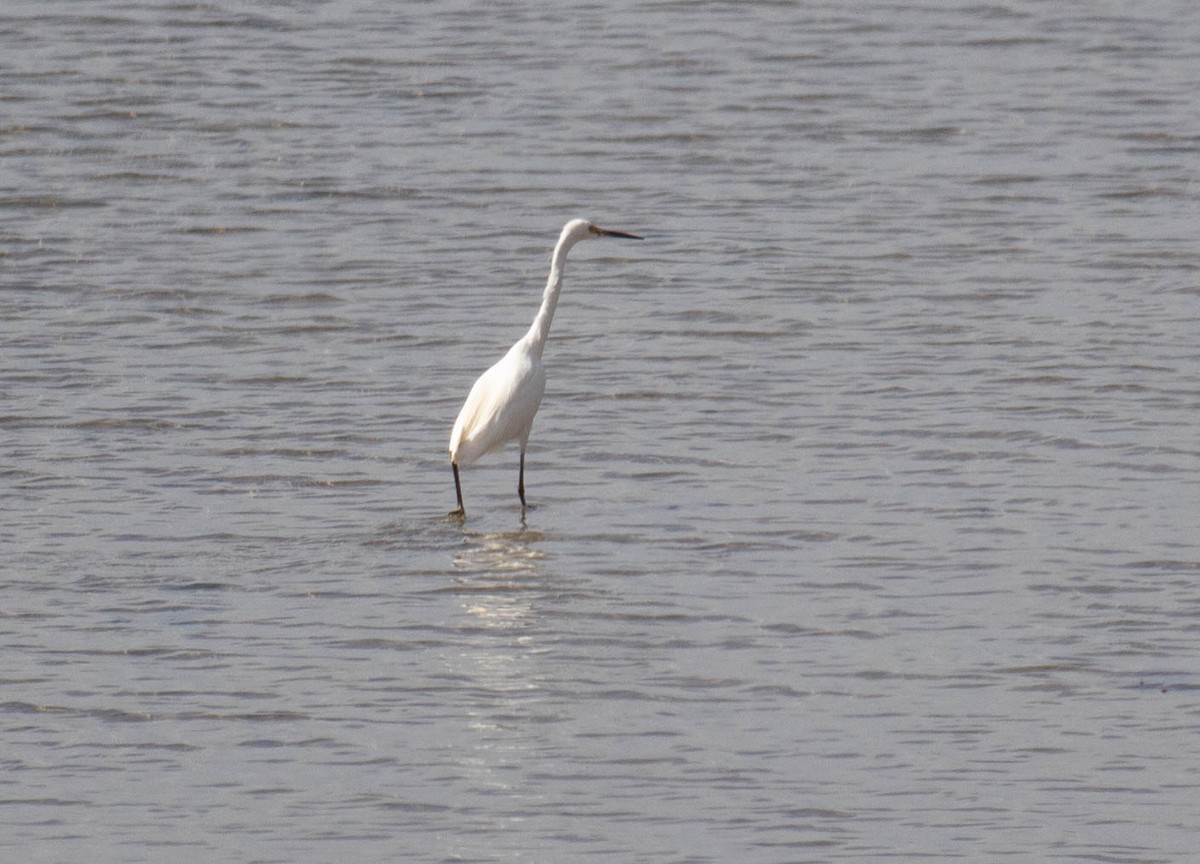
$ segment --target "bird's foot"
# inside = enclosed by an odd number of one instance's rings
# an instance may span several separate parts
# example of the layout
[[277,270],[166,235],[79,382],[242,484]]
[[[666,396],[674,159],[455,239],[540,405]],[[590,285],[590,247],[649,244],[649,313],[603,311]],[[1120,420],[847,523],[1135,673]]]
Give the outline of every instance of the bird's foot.
[[448,513],[446,518],[450,520],[463,521],[466,515],[464,507],[459,507]]

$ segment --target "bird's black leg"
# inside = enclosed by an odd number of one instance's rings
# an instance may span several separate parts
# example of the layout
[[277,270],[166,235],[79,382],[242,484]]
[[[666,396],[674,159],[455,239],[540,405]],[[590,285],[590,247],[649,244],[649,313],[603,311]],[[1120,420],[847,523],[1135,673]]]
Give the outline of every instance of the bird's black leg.
[[458,465],[452,461],[452,466],[456,490],[457,501],[458,505],[456,510],[452,511],[449,516],[465,516],[465,512],[462,495]]
[[525,456],[524,450],[522,450],[520,454],[519,480],[518,485],[518,494],[523,508],[526,507],[524,480]]

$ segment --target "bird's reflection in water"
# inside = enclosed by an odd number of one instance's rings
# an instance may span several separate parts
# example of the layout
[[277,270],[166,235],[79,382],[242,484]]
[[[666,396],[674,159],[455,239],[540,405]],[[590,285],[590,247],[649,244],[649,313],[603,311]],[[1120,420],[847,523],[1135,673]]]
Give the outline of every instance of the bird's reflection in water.
[[464,610],[484,626],[501,628],[527,624],[533,614],[533,603],[542,588],[539,564],[546,556],[534,545],[545,537],[541,533],[523,529],[518,531],[467,535],[468,546],[454,556],[453,565],[460,575],[451,591],[464,596]]
[[466,546],[454,556],[455,584],[444,589],[460,599],[463,617],[458,625],[458,650],[447,654],[463,705],[463,720],[470,735],[461,739],[469,744],[460,750],[459,766],[475,787],[534,805],[539,791],[522,786],[519,769],[531,759],[529,728],[545,697],[540,690],[544,675],[537,622],[539,606],[546,598],[540,564],[545,556],[536,546],[542,535],[524,530],[514,532],[466,535]]

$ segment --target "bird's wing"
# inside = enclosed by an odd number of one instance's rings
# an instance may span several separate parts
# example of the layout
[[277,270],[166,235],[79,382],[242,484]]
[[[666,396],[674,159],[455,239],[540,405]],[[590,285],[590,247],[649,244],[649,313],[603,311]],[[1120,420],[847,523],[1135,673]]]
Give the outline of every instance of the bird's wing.
[[514,350],[482,374],[473,386],[455,424],[450,441],[451,457],[462,464],[467,464],[515,439],[527,435],[544,390],[544,374],[539,365],[522,352]]

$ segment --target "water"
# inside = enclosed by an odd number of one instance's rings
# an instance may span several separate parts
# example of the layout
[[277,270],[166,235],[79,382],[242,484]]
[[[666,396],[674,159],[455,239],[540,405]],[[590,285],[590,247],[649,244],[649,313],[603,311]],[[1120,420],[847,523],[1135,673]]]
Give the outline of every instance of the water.
[[[81,4],[9,2],[0,16],[0,278],[3,580],[0,584],[0,849],[5,860],[111,862],[324,860],[774,862],[982,860],[1181,862],[1200,845],[1200,588],[1200,351],[1196,344],[1200,25],[1187,4],[634,3],[584,4]],[[445,440],[471,381],[529,326],[558,227],[578,214],[649,238],[577,247],[547,354],[550,382],[528,456],[529,513],[521,519],[513,451],[464,472],[469,520],[457,525]]]

